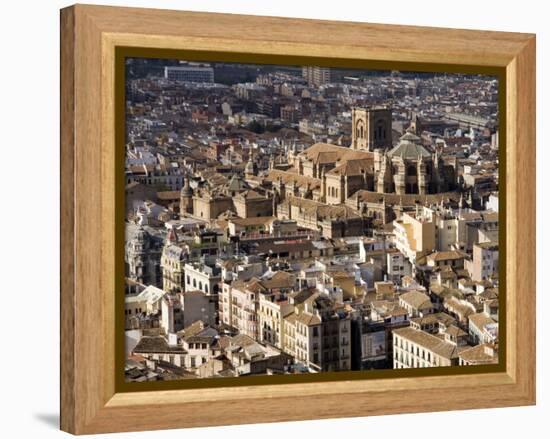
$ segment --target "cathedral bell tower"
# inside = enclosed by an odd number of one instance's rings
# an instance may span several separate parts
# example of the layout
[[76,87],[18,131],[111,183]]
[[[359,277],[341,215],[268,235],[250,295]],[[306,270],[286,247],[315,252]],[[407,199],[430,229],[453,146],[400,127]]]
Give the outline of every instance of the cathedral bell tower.
[[357,150],[374,151],[375,148],[388,149],[392,148],[392,113],[391,109],[385,108],[364,108],[354,107],[352,110],[352,141],[351,148]]
[[190,186],[189,181],[189,177],[186,177],[184,184],[180,192],[180,215],[182,218],[186,214],[193,214],[193,190]]

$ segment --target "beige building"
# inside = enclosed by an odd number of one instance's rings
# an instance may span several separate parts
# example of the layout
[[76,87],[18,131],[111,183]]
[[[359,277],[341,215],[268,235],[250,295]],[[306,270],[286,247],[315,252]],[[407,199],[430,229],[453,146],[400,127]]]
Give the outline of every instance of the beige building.
[[[249,184],[239,176],[235,175],[228,181],[224,177],[219,174],[214,174],[222,180],[219,184],[212,184],[198,190],[193,191],[189,188],[182,188],[180,202],[180,210],[191,213],[194,217],[208,221],[212,221],[228,211],[242,218],[265,216],[271,216],[273,213],[273,201],[271,197],[250,188]],[[192,208],[189,207],[192,198]]]
[[280,271],[274,274],[270,279],[262,280],[261,284],[263,288],[260,292],[259,297],[258,312],[259,334],[259,341],[265,343],[272,345],[278,348],[282,348],[284,337],[284,317],[294,311],[294,305],[288,301],[288,294],[293,291],[296,284],[294,275]]
[[429,254],[426,258],[427,265],[435,269],[442,269],[446,267],[449,267],[453,269],[460,269],[464,268],[464,262],[467,255],[461,251],[453,250],[451,251],[439,251]]
[[405,293],[404,293],[399,296],[399,306],[407,310],[408,315],[411,317],[424,317],[434,312],[434,306],[430,300],[429,296],[419,291],[410,291]]
[[465,333],[455,326],[451,326],[446,330],[444,334],[435,335],[409,327],[400,328],[393,331],[393,369],[406,368],[438,367],[459,365],[459,353],[466,347]]
[[284,337],[283,350],[294,357],[296,362],[303,364],[310,370],[317,371],[330,371],[351,370],[351,323],[349,313],[344,310],[343,306],[335,303],[325,296],[321,295],[314,295],[304,301],[303,305],[296,306],[293,313],[284,318]]
[[180,292],[184,290],[184,266],[186,258],[186,253],[183,248],[178,242],[178,237],[174,228],[171,228],[168,234],[165,245],[162,252],[161,260],[161,264],[163,283],[163,290],[167,292]]
[[318,86],[330,83],[332,79],[331,70],[329,67],[309,66],[303,66],[302,69],[302,76],[308,83],[310,85]]
[[185,250],[189,261],[195,262],[206,256],[216,255],[221,248],[226,244],[225,237],[221,231],[213,230],[202,230],[193,234],[192,239],[180,244]]
[[154,314],[160,311],[162,298],[166,292],[152,285],[150,285],[138,294],[126,296],[125,299],[125,329],[134,329],[140,325],[136,320],[141,314]]
[[231,283],[223,282],[219,295],[219,321],[238,330],[240,334],[243,334],[257,340],[259,335],[257,317],[257,309],[259,301],[259,294],[261,287],[260,281],[255,277],[248,281],[242,281],[238,280]]
[[140,355],[149,360],[156,362],[163,362],[180,367],[185,367],[185,361],[187,357],[187,352],[182,345],[178,344],[176,335],[172,333],[173,337],[168,340],[163,335],[155,336],[143,336],[134,348],[132,352],[135,355]]
[[260,194],[253,190],[247,190],[238,194],[232,199],[235,211],[240,218],[263,217],[270,217],[273,213],[273,200]]
[[[424,208],[424,211],[429,215],[431,214],[436,226],[436,249],[440,251],[449,251],[455,248],[462,248],[468,243],[467,232],[467,222],[464,218],[460,216],[461,212],[455,214],[455,213],[438,208],[432,209]],[[459,200],[459,205],[462,204],[462,200]]]
[[410,262],[414,264],[420,259],[433,252],[435,248],[435,224],[422,214],[408,213],[403,213],[400,219],[393,222],[394,227],[395,241],[396,248],[405,255]]
[[272,216],[265,216],[263,217],[239,218],[232,218],[228,220],[228,231],[230,235],[235,236],[240,235],[269,234],[273,230],[272,223],[277,219]]
[[295,220],[298,226],[318,231],[326,238],[336,238],[350,236],[363,236],[365,233],[365,221],[363,217],[359,215],[351,208],[345,205],[333,206],[306,199],[295,197],[289,197],[278,206],[277,211],[278,218],[282,220]]
[[471,342],[475,344],[496,342],[498,339],[498,323],[488,314],[484,312],[474,313],[468,316],[468,330]]
[[481,281],[496,278],[498,278],[499,266],[499,247],[498,243],[492,242],[486,242],[482,243],[474,244],[473,249],[472,260],[466,262],[466,268],[470,274],[470,277],[475,281]]
[[485,343],[470,348],[463,351],[459,354],[459,365],[462,366],[475,365],[498,364],[498,350],[495,344]]
[[200,194],[193,196],[193,214],[195,217],[209,221],[215,219],[224,212],[232,209],[233,205],[232,198],[223,194],[212,192],[204,192]]

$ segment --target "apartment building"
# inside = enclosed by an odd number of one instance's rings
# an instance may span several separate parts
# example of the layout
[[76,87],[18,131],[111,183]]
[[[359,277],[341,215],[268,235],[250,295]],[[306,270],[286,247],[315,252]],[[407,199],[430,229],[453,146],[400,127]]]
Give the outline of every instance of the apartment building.
[[303,305],[296,306],[293,313],[284,318],[284,337],[283,350],[294,357],[296,362],[302,364],[312,371],[332,371],[351,370],[351,322],[350,315],[341,304],[337,304],[324,295],[316,294],[304,301]]
[[442,334],[435,335],[410,327],[399,328],[393,331],[393,369],[406,368],[437,367],[458,365],[459,361],[459,354],[466,346],[466,333],[455,326],[451,326]]

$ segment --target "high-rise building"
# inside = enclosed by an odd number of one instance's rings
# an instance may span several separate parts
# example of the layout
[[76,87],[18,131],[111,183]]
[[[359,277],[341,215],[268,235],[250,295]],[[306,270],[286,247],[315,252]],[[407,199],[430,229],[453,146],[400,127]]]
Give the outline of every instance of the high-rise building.
[[184,66],[169,66],[165,67],[164,74],[165,78],[171,80],[190,82],[199,82],[214,83],[214,70],[211,66],[193,65],[186,65]]
[[309,66],[304,66],[302,69],[302,75],[306,80],[310,86],[318,86],[326,84],[331,82],[332,78],[331,69],[327,67]]

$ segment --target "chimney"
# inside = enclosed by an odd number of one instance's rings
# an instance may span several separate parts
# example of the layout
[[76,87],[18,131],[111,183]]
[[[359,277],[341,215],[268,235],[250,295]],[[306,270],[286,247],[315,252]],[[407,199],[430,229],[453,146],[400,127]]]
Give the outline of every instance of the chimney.
[[177,334],[175,333],[168,333],[168,345],[171,346],[177,346],[178,342],[177,341]]

